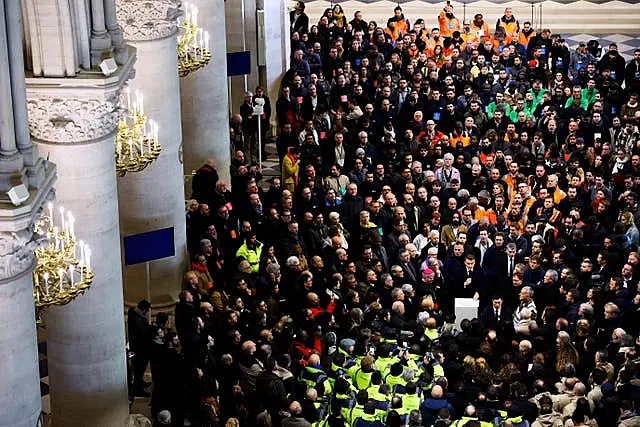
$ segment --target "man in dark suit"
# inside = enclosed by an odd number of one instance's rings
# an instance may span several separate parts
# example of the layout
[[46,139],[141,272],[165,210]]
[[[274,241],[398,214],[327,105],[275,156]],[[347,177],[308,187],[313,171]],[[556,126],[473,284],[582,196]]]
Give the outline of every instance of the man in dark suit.
[[414,286],[418,283],[418,274],[415,268],[411,262],[409,250],[405,249],[400,250],[398,258],[399,264],[403,271],[406,282]]
[[460,276],[453,282],[457,285],[456,297],[461,298],[470,298],[479,299],[484,291],[484,275],[473,254],[466,254],[464,262],[464,268],[460,272]]
[[492,304],[486,307],[480,314],[480,320],[482,327],[486,330],[492,329],[493,330],[497,330],[500,324],[506,321],[512,321],[512,313],[503,304],[502,298],[500,294],[497,294],[492,297]]

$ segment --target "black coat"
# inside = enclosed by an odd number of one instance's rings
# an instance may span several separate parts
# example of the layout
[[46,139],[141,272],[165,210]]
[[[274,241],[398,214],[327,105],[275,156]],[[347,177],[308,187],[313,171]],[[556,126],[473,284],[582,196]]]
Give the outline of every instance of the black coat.
[[131,307],[128,311],[128,316],[127,323],[129,343],[130,349],[138,355],[146,354],[147,356],[150,352],[152,336],[151,338],[151,331],[148,319],[137,307]]

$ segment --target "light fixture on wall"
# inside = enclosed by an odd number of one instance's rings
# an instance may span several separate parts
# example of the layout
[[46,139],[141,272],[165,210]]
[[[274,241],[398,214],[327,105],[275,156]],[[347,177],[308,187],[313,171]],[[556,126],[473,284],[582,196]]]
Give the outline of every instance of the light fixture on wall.
[[210,37],[209,33],[198,26],[198,10],[196,6],[185,2],[184,7],[185,16],[183,20],[179,20],[179,26],[181,33],[177,38],[178,62],[178,72],[180,77],[184,77],[204,67],[210,62],[212,55],[210,48]]
[[126,87],[127,114],[119,122],[115,142],[115,159],[117,176],[122,177],[128,172],[140,172],[148,166],[160,155],[162,148],[158,141],[158,124],[152,120],[148,120],[144,113],[144,100],[142,94],[138,92],[135,93],[135,98],[132,102],[130,88]]
[[[56,213],[52,203],[48,203],[48,208],[35,224],[35,233],[47,237],[48,245],[35,249],[36,265],[33,272],[34,298],[38,323],[42,322],[42,314],[44,309],[52,305],[66,305],[87,291],[93,283],[94,275],[91,265],[91,249],[81,240],[76,242],[75,227],[75,219],[70,211],[65,211],[64,207],[60,207]],[[56,224],[55,218],[60,218]]]

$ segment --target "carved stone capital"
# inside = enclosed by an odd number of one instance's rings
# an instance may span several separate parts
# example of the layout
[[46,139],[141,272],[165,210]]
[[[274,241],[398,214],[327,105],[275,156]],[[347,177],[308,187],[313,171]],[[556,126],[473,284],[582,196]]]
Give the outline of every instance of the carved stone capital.
[[95,140],[115,132],[118,120],[122,113],[118,100],[119,92],[112,92],[101,98],[80,98],[73,97],[65,98],[50,96],[34,98],[29,97],[27,103],[29,124],[31,135],[39,140],[58,143],[75,144]]
[[177,25],[176,21],[177,17],[181,15],[180,7],[180,2],[171,0],[116,0],[118,22],[123,29],[124,35],[124,39],[128,41],[145,41],[165,38],[171,36],[177,32]]
[[33,227],[31,226],[27,229],[15,232],[10,232],[6,231],[0,232],[0,281],[7,280],[20,275],[33,266],[35,262],[35,257],[34,250],[46,243],[43,239],[44,237],[33,232]]

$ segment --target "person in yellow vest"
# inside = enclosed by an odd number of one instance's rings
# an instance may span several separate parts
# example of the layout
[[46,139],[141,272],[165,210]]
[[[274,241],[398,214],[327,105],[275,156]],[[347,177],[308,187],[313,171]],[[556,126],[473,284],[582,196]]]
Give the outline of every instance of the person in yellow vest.
[[530,42],[532,38],[536,36],[536,32],[531,28],[531,22],[527,21],[523,23],[523,27],[519,32],[517,41],[516,50],[519,55],[526,55],[527,47]]
[[441,12],[439,13],[438,20],[440,30],[440,34],[442,37],[449,38],[451,37],[454,31],[460,31],[460,22],[455,16],[453,12],[453,7],[448,0],[447,3]]
[[251,267],[251,273],[257,274],[259,270],[259,266],[263,244],[257,240],[255,233],[251,232],[246,238],[244,244],[236,251],[236,256],[241,257],[247,260]]
[[496,28],[503,27],[506,33],[506,37],[504,42],[506,46],[513,41],[518,41],[520,27],[518,22],[513,15],[511,8],[507,7],[505,10],[504,15],[500,18],[498,20],[496,24]]
[[428,318],[426,321],[425,326],[424,335],[432,341],[435,341],[438,337],[439,335],[436,320],[435,318]]

